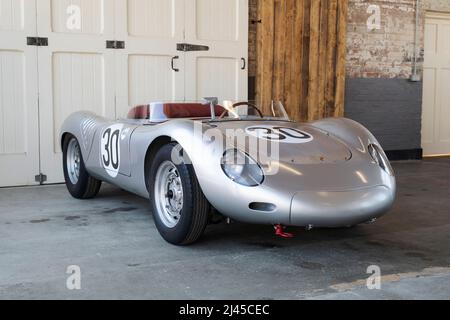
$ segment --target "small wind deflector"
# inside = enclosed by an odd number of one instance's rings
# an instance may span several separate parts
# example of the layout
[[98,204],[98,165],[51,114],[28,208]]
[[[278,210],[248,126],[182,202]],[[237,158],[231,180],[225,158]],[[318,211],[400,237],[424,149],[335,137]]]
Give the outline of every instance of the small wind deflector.
[[208,104],[210,105],[211,113],[211,119],[214,120],[216,119],[215,106],[218,105],[218,98],[216,97],[204,97],[203,100],[205,101],[205,105]]

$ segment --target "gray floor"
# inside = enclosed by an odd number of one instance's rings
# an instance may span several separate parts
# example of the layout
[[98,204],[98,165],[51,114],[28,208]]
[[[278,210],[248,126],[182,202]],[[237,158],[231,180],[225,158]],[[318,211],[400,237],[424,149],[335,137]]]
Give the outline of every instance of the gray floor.
[[[97,199],[86,201],[71,200],[63,185],[33,188],[0,189],[0,298],[63,299],[95,298],[104,299],[118,298],[183,299],[382,299],[431,298],[450,299],[450,158],[418,162],[395,163],[399,186],[399,197],[394,209],[384,218],[373,225],[363,225],[352,229],[303,231],[295,228],[296,238],[289,241],[273,237],[271,227],[236,224],[209,227],[203,241],[195,246],[180,248],[166,244],[156,232],[146,201],[106,185]],[[78,265],[81,269],[81,290],[70,291],[66,287],[66,270],[69,265]],[[368,290],[366,286],[367,268],[371,265],[379,265],[382,273],[381,290]]]

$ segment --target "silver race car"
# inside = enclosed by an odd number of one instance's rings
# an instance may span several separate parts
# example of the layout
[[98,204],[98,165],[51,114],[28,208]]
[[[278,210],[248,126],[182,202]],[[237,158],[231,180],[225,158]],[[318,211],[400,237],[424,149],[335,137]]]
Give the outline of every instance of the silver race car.
[[286,225],[310,228],[346,227],[374,221],[390,209],[395,200],[396,184],[394,173],[386,156],[379,143],[367,129],[352,120],[337,118],[302,124],[290,121],[281,103],[275,102],[263,109],[250,102],[233,103],[226,101],[219,105],[216,98],[207,98],[201,103],[153,103],[133,108],[126,119],[113,121],[85,112],[72,114],[62,126],[61,139],[65,180],[70,194],[76,198],[87,199],[96,196],[103,180],[130,192],[149,199],[156,227],[165,240],[175,245],[188,245],[199,239],[208,224],[217,217],[249,223],[274,225],[277,236],[290,237],[285,231]]

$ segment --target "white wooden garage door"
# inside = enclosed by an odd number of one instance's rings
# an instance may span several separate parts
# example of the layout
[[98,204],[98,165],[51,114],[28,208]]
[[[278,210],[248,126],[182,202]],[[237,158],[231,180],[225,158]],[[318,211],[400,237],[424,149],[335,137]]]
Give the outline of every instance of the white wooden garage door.
[[423,114],[422,144],[425,156],[446,155],[450,155],[450,14],[429,13],[426,18],[425,33],[425,50],[424,73]]
[[27,46],[26,37],[36,35],[36,10],[34,1],[0,0],[0,186],[17,185],[30,185],[34,183],[34,177],[39,171],[38,109],[37,68],[37,48]]
[[[58,140],[59,129],[65,118],[73,112],[80,110],[88,110],[112,118],[124,117],[131,106],[155,100],[196,100],[206,96],[217,96],[221,99],[247,99],[247,69],[243,68],[247,60],[248,26],[248,0],[25,0],[0,0],[0,186],[35,185],[35,176],[42,172],[46,177],[45,183],[63,182],[60,144]],[[185,44],[207,46],[209,51],[177,51],[177,44]],[[27,46],[26,37],[36,37],[47,38],[48,46]],[[125,44],[123,49],[107,48],[107,41],[113,44]],[[179,50],[190,46],[178,46]]]

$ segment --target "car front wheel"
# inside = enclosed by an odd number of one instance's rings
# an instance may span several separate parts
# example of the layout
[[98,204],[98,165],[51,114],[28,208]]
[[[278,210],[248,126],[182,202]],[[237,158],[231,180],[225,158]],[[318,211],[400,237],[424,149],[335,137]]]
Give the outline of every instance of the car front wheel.
[[[179,145],[175,144],[168,144],[160,149],[157,153],[151,164],[149,178],[149,191],[153,215],[156,226],[162,237],[168,242],[175,245],[188,245],[197,241],[203,233],[207,224],[210,211],[210,206],[201,189],[198,182],[192,165],[183,160],[182,151]],[[177,159],[171,159],[174,154]]]

